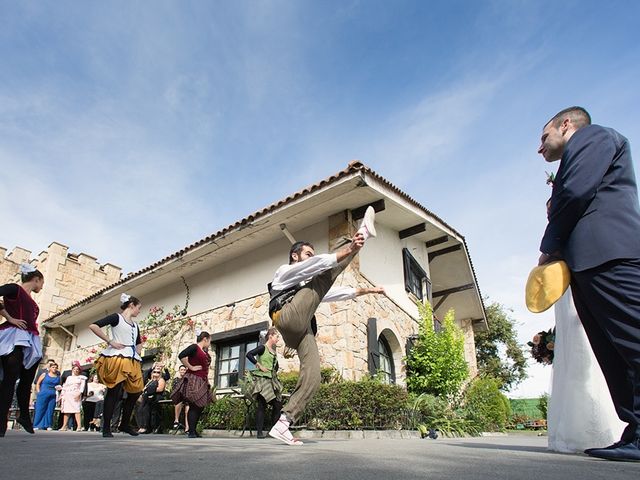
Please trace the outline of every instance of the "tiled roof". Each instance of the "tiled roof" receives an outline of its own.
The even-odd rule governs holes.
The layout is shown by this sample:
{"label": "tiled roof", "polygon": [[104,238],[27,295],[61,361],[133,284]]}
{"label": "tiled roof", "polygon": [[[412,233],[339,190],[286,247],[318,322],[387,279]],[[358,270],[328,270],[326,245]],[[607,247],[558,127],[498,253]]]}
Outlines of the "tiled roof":
{"label": "tiled roof", "polygon": [[[232,224],[219,231],[204,238],[136,272],[130,274],[118,281],[86,297],[80,301],[68,307],[47,319],[45,323],[50,321],[68,312],[77,307],[87,303],[106,292],[177,258],[181,257],[192,250],[209,243],[236,230],[243,228],[248,224],[328,185],[347,176],[361,172],[374,178],[390,190],[394,192],[441,223],[460,237],[467,248],[466,242],[463,235],[458,232],[435,214],[427,209],[397,187],[368,167],[359,161],[353,161],[348,164],[347,168],[319,182],[307,187]],[[475,272],[471,263],[472,271],[476,285],[478,284]]]}

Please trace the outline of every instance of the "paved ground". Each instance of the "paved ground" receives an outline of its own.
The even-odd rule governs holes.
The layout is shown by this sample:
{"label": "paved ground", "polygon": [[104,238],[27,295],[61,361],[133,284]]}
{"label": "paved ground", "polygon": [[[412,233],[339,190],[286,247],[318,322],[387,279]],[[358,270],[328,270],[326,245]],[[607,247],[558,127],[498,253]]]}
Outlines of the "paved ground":
{"label": "paved ground", "polygon": [[34,435],[9,430],[5,438],[0,438],[0,479],[73,478],[77,480],[121,480],[177,478],[182,480],[201,479],[322,479],[357,480],[422,478],[427,479],[523,479],[538,480],[561,479],[631,479],[640,477],[640,463],[623,463],[602,461],[581,455],[564,455],[546,452],[546,437],[519,435],[500,437],[425,440],[415,439],[307,440],[303,447],[290,447],[273,440],[259,440],[252,438],[213,438],[189,439],[183,436],[153,435],[134,437],[118,433],[114,439],[103,439],[96,433],[66,432],[38,432]]}

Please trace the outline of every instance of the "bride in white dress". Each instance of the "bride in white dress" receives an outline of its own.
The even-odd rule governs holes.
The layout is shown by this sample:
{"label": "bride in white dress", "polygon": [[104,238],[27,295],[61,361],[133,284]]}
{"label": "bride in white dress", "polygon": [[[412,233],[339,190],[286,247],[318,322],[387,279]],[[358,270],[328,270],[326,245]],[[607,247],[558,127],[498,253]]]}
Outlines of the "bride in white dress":
{"label": "bride in white dress", "polygon": [[608,445],[619,439],[625,425],[617,416],[603,375],[594,355],[583,327],[578,317],[569,288],[555,306],[556,332],[554,352],[551,395],[548,406],[548,449],[560,452],[581,452],[586,449],[601,445]]}

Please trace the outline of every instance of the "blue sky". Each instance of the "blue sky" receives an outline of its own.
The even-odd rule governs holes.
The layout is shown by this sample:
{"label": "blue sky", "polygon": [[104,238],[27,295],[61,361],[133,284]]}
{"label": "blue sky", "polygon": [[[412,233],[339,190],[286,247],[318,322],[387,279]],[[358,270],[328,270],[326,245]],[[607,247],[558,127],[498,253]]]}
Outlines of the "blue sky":
{"label": "blue sky", "polygon": [[[466,235],[483,294],[514,309],[523,343],[538,330],[553,325],[552,314],[527,314],[522,301],[523,284],[538,255],[538,243],[546,222],[544,204],[550,192],[544,173],[553,169],[536,152],[542,125],[557,111],[575,103],[589,109],[596,123],[614,127],[629,138],[637,162],[640,139],[640,45],[637,34],[640,4],[634,1],[333,1],[15,2],[0,0],[0,188],[1,214],[0,245],[9,248],[19,245],[38,253],[55,240],[132,272],[345,167],[351,159],[360,159]],[[550,368],[532,366],[530,378],[514,394],[533,395],[548,389]]]}

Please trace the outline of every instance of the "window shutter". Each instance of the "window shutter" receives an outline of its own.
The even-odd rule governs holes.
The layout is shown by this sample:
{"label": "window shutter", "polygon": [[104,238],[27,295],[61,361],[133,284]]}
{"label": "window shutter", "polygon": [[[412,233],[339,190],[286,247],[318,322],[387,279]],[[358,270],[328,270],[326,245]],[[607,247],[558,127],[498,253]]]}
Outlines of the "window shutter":
{"label": "window shutter", "polygon": [[411,274],[410,255],[407,248],[402,248],[403,260],[403,265],[404,279],[405,289],[407,292],[411,292],[411,287],[410,289],[411,281]]}
{"label": "window shutter", "polygon": [[369,318],[367,321],[367,333],[368,357],[369,374],[373,376],[377,374],[380,366],[380,357],[378,345],[377,324],[376,318]]}

